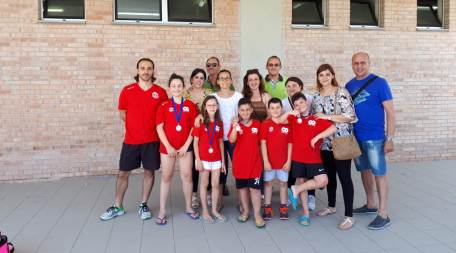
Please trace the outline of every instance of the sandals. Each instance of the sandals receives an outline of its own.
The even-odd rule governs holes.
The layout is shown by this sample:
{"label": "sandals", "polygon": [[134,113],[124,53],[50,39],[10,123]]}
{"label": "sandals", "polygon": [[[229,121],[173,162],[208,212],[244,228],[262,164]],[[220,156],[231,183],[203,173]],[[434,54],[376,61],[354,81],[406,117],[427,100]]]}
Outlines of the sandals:
{"label": "sandals", "polygon": [[223,223],[227,221],[227,218],[222,214],[214,214],[215,220],[219,222],[222,222]]}
{"label": "sandals", "polygon": [[245,223],[249,218],[249,216],[247,215],[242,215],[242,214],[237,218],[238,222]]}
{"label": "sandals", "polygon": [[292,188],[294,186],[290,186],[292,187],[288,188],[288,196],[294,210],[296,210],[298,205],[298,201],[297,197],[294,196]]}
{"label": "sandals", "polygon": [[262,219],[259,220],[255,219],[255,226],[260,229],[265,228],[266,224],[266,222]]}
{"label": "sandals", "polygon": [[339,224],[338,228],[342,230],[347,230],[353,227],[355,223],[354,219],[351,217],[345,217],[343,221]]}
{"label": "sandals", "polygon": [[158,225],[165,225],[167,224],[167,220],[166,216],[162,218],[158,217],[156,218],[155,223]]}
{"label": "sandals", "polygon": [[318,210],[317,216],[320,216],[321,217],[336,213],[336,208],[334,207],[326,207],[326,208],[319,211]]}
{"label": "sandals", "polygon": [[210,216],[208,217],[210,218],[208,218],[203,215],[202,214],[201,218],[203,222],[207,224],[211,224],[214,223],[214,219]]}
{"label": "sandals", "polygon": [[190,219],[195,220],[199,219],[200,217],[199,213],[195,211],[191,212],[185,212],[185,213]]}
{"label": "sandals", "polygon": [[299,217],[299,224],[305,226],[309,226],[310,224],[310,217],[305,215],[303,215]]}

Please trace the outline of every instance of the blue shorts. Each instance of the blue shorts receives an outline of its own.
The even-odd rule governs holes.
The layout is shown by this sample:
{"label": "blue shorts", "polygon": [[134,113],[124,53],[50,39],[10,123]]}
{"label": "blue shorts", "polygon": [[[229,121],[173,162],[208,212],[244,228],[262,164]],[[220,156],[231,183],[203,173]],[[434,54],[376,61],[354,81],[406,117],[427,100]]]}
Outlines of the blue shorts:
{"label": "blue shorts", "polygon": [[385,156],[384,149],[384,140],[370,140],[366,141],[358,141],[360,148],[363,154],[354,160],[355,165],[357,170],[361,171],[370,169],[374,176],[385,176],[387,173],[387,169]]}
{"label": "blue shorts", "polygon": [[287,182],[288,180],[288,176],[289,172],[285,171],[282,169],[274,169],[270,170],[264,170],[264,181],[267,182],[273,181],[276,177],[279,181],[283,182]]}

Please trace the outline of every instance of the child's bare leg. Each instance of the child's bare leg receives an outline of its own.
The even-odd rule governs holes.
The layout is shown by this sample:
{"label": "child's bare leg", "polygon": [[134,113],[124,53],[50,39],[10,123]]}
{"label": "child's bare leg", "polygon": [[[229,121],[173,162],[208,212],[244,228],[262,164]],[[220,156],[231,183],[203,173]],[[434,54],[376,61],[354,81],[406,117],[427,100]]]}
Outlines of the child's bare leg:
{"label": "child's bare leg", "polygon": [[211,174],[212,196],[211,194],[211,196],[213,201],[212,208],[212,213],[217,216],[220,216],[220,213],[218,211],[219,205],[221,198],[220,199],[221,195],[220,193],[221,191],[221,186],[219,182],[220,174],[220,170],[213,170]]}
{"label": "child's bare leg", "polygon": [[[280,193],[280,202],[282,205],[286,205],[287,203],[288,196],[287,191],[287,186],[288,188],[287,182],[285,182],[279,181]],[[271,188],[271,193],[272,191],[272,186]],[[266,190],[265,191],[266,193]]]}
{"label": "child's bare leg", "polygon": [[245,187],[247,188],[244,188],[238,189],[238,193],[240,198],[241,206],[243,210],[242,211],[244,212],[240,213],[244,216],[248,217],[249,215],[249,188]]}
{"label": "child's bare leg", "polygon": [[261,213],[261,191],[258,189],[249,188],[250,192],[250,196],[251,198],[252,204],[254,211],[254,216],[256,221],[262,221],[263,219]]}
{"label": "child's bare leg", "polygon": [[[264,185],[264,201],[265,205],[271,205],[272,193],[272,187],[273,183],[272,181],[266,182],[265,180]],[[287,194],[287,190],[285,187],[285,197]]]}
{"label": "child's bare leg", "polygon": [[[207,197],[207,187],[209,182],[209,178],[210,172],[206,170],[205,170],[201,172],[200,173],[201,177],[200,188],[200,199],[201,199],[205,200]],[[203,218],[208,220],[212,219],[212,218],[209,213],[208,206],[206,201],[201,201],[202,213]]]}

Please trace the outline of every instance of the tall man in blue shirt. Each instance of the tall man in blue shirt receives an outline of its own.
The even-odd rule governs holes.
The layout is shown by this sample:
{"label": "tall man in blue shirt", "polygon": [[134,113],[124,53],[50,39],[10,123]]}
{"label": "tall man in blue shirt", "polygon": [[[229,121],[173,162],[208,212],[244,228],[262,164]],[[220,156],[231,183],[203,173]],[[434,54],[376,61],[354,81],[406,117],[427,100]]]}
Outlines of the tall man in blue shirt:
{"label": "tall man in blue shirt", "polygon": [[[353,97],[357,92],[358,94],[354,99],[355,110],[358,118],[358,122],[354,124],[355,135],[360,145],[362,151],[362,155],[354,160],[357,170],[361,172],[362,181],[367,198],[367,203],[363,206],[354,210],[354,214],[377,214],[377,216],[367,227],[376,230],[389,226],[391,223],[387,210],[388,196],[388,187],[387,168],[385,155],[394,150],[393,141],[395,129],[395,116],[392,93],[386,80],[369,72],[370,62],[369,55],[364,52],[358,52],[353,55],[352,60],[352,67],[355,77],[347,83],[346,87]],[[374,198],[374,184],[376,184],[378,195],[379,204],[377,210]],[[368,81],[369,83],[359,94],[358,92]],[[385,112],[386,114],[386,134],[385,131]]]}

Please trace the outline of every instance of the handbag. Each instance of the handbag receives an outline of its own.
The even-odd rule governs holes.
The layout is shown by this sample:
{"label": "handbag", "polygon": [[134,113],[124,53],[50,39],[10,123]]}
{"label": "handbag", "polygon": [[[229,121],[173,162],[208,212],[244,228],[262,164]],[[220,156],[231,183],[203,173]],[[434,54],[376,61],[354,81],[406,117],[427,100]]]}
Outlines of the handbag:
{"label": "handbag", "polygon": [[[340,160],[346,160],[353,159],[361,155],[362,153],[360,149],[359,145],[353,133],[353,129],[352,129],[349,136],[340,137],[336,137],[335,133],[332,142],[332,148],[333,154],[335,159]],[[337,98],[340,92],[340,88],[335,95],[334,110],[334,115],[337,111]]]}
{"label": "handbag", "polygon": [[0,232],[0,253],[13,253],[14,251],[14,247],[12,243],[8,242],[8,240],[7,236],[3,235],[2,236]]}

